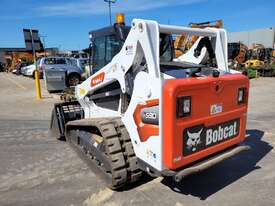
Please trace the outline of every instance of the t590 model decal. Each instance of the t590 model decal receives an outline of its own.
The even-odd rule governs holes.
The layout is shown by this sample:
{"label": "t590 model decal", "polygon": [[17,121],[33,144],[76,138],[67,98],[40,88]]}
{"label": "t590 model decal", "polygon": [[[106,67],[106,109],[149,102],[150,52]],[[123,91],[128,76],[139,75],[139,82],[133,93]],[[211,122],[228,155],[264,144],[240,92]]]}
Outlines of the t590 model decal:
{"label": "t590 model decal", "polygon": [[157,99],[152,99],[154,100],[149,100],[144,104],[138,104],[134,113],[134,118],[140,138],[141,142],[143,142],[147,140],[150,136],[155,136],[159,135],[159,124],[158,126],[159,110],[158,106],[159,104],[159,100]]}

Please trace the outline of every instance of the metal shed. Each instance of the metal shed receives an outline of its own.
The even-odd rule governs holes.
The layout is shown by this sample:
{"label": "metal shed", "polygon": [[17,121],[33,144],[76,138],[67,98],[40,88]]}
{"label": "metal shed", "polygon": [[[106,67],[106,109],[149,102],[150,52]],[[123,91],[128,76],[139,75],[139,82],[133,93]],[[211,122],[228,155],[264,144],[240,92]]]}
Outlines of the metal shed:
{"label": "metal shed", "polygon": [[251,48],[254,43],[258,44],[262,44],[265,48],[275,48],[275,27],[271,27],[271,28],[258,29],[249,31],[235,32],[229,33],[228,36],[228,41],[229,43],[236,42],[241,42],[250,48]]}

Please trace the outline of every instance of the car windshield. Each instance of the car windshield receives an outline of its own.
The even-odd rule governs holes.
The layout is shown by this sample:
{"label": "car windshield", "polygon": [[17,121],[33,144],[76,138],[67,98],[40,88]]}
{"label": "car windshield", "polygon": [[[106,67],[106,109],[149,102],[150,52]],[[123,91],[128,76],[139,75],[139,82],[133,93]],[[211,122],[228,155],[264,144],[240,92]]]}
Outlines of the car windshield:
{"label": "car windshield", "polygon": [[77,66],[77,59],[72,58],[68,58],[67,60],[70,65]]}
{"label": "car windshield", "polygon": [[88,64],[88,60],[86,59],[81,59],[83,60],[79,60],[79,63],[81,67],[83,67]]}
{"label": "car windshield", "polygon": [[46,58],[45,61],[46,66],[47,65],[62,64],[66,64],[66,60],[63,58]]}
{"label": "car windshield", "polygon": [[81,65],[82,63],[83,65],[88,63],[88,60],[84,59],[83,60],[79,60]]}

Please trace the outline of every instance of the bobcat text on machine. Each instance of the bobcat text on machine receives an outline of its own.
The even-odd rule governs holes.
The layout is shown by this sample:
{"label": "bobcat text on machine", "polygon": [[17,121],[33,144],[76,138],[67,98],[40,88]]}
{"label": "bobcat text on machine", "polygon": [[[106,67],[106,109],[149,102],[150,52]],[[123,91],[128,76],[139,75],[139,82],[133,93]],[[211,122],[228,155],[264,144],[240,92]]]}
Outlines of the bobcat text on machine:
{"label": "bobcat text on machine", "polygon": [[[85,158],[106,181],[111,188],[115,189],[138,180],[144,171],[153,176],[172,176],[178,182],[186,176],[203,170],[243,151],[248,150],[249,146],[240,144],[245,137],[249,83],[248,77],[227,68],[227,37],[224,29],[208,28],[201,29],[159,24],[155,21],[139,19],[134,19],[130,27],[125,26],[123,22],[118,22],[113,26],[90,32],[90,38],[92,42],[92,58],[94,74],[82,83],[76,86],[75,90],[77,101],[55,104],[51,122],[51,132],[57,132],[58,138],[64,138]],[[184,33],[199,37],[190,50],[178,58],[174,58],[173,35],[179,35]]]}

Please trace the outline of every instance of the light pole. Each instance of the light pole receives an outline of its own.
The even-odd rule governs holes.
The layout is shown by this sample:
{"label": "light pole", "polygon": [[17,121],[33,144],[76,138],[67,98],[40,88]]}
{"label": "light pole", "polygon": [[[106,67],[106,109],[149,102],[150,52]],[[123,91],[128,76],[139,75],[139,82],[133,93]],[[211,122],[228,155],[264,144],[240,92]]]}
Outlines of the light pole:
{"label": "light pole", "polygon": [[110,25],[112,25],[111,11],[111,6],[112,2],[113,4],[118,0],[104,0],[104,2],[107,2],[109,7],[109,17]]}
{"label": "light pole", "polygon": [[39,101],[42,98],[41,93],[40,79],[37,67],[36,54],[36,52],[34,42],[33,30],[31,29],[29,30],[30,32],[31,41],[33,54],[33,59],[35,67],[34,75],[35,79],[36,87],[36,97]]}

